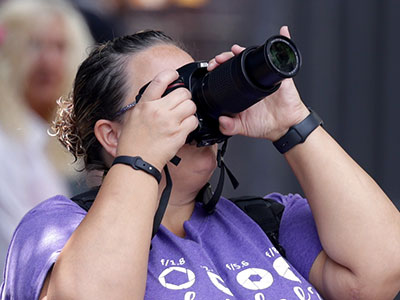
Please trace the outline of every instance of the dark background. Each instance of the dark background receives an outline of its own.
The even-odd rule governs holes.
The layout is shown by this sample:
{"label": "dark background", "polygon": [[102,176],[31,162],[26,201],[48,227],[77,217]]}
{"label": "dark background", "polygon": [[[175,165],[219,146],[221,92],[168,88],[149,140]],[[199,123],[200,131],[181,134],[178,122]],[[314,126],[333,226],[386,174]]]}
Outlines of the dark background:
{"label": "dark background", "polygon": [[[400,85],[398,71],[400,64],[398,59],[400,43],[397,32],[400,27],[400,1],[390,0],[329,0],[323,1],[299,0],[209,0],[205,6],[194,9],[173,5],[157,10],[145,10],[123,7],[108,20],[109,35],[113,36],[145,29],[159,29],[184,42],[190,53],[198,60],[207,60],[219,53],[228,50],[234,42],[246,47],[264,43],[267,38],[278,33],[281,25],[288,25],[293,39],[302,53],[303,63],[302,69],[295,79],[296,84],[305,103],[316,111],[325,120],[325,128],[342,146],[380,185],[400,209],[400,184],[397,173],[400,163],[400,143],[398,129],[400,106],[398,91]],[[235,192],[226,179],[224,195],[229,197],[240,195],[263,195],[275,191],[283,193],[302,193],[301,189],[284,159],[269,142],[241,137],[232,137],[225,160],[240,182],[240,186]],[[101,34],[106,35],[104,29]]]}
{"label": "dark background", "polygon": [[[400,2],[384,0],[378,1],[371,0],[355,1],[333,0],[328,1],[294,0],[271,1],[267,0],[214,0],[199,9],[191,9],[172,6],[165,9],[152,11],[136,9],[126,10],[118,17],[124,26],[124,34],[150,28],[162,30],[183,41],[195,59],[208,59],[221,52],[228,50],[233,43],[249,46],[262,44],[269,37],[279,32],[280,25],[288,25],[293,39],[302,53],[303,66],[295,81],[305,103],[313,108],[325,120],[325,128],[366,171],[377,181],[396,204],[400,206],[400,186],[396,172],[400,164],[400,144],[398,130],[400,103],[398,99],[398,69],[400,65],[398,58],[399,42],[398,37]],[[224,194],[228,196],[247,194],[264,194],[274,191],[285,193],[302,192],[284,159],[269,142],[241,137],[230,138],[226,161],[240,182],[240,186],[235,192],[227,182]]]}

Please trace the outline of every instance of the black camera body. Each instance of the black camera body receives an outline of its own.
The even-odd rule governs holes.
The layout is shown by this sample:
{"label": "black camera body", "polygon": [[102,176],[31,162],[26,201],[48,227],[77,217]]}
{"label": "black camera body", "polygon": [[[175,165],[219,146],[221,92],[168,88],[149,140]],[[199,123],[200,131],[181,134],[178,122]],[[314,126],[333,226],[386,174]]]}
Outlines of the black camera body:
{"label": "black camera body", "polygon": [[186,87],[192,94],[192,98],[197,107],[196,116],[198,118],[199,124],[196,130],[190,133],[187,139],[187,143],[191,143],[194,139],[198,146],[206,146],[222,142],[230,137],[222,134],[219,130],[218,113],[209,114],[211,112],[208,106],[204,104],[203,96],[198,97],[197,94],[201,93],[202,89],[202,85],[208,73],[207,69],[208,63],[204,61],[197,61],[185,65],[177,70],[179,74],[179,78],[168,87],[165,93],[166,94],[179,87]]}
{"label": "black camera body", "polygon": [[[197,107],[196,115],[199,121],[199,127],[188,136],[187,143],[196,141],[197,146],[206,146],[225,141],[229,136],[223,135],[219,130],[218,117],[222,115],[232,116],[246,109],[277,90],[280,86],[282,79],[294,77],[300,69],[301,63],[301,56],[294,43],[289,39],[280,35],[269,38],[262,46],[247,48],[238,55],[233,57],[210,72],[207,71],[207,62],[198,61],[187,64],[177,70],[179,74],[179,78],[168,86],[164,95],[179,87],[186,87],[192,94],[192,99]],[[139,96],[143,93],[148,84],[139,90]]]}

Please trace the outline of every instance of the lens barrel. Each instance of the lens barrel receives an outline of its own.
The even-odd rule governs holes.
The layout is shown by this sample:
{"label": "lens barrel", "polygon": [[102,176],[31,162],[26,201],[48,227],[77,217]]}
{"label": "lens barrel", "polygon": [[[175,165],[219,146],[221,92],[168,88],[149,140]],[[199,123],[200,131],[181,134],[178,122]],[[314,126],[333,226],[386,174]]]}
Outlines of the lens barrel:
{"label": "lens barrel", "polygon": [[192,91],[193,98],[197,99],[198,108],[205,112],[213,118],[217,118],[221,115],[230,115],[241,112],[275,91],[279,88],[279,84],[283,79],[295,76],[299,70],[301,65],[301,56],[294,43],[289,39],[283,36],[278,35],[270,38],[261,46],[248,48],[238,55],[232,58],[215,69],[205,75],[200,84],[197,84]]}
{"label": "lens barrel", "polygon": [[262,88],[270,88],[286,78],[289,78],[295,76],[299,70],[301,62],[299,53],[293,43],[287,38],[279,36],[271,38],[263,45],[250,52],[247,56],[244,65],[245,71],[254,84]]}

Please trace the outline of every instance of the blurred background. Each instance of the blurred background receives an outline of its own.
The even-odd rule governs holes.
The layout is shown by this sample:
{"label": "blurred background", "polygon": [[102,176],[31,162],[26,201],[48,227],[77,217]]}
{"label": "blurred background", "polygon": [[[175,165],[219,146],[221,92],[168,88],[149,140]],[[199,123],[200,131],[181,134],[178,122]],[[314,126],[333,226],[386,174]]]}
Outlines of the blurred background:
{"label": "blurred background", "polygon": [[[237,0],[180,0],[170,1],[162,0],[146,1],[132,0],[126,2],[108,16],[115,20],[114,33],[127,33],[148,28],[160,29],[183,41],[196,60],[206,60],[238,43],[244,47],[262,44],[268,37],[279,32],[280,25],[288,25],[293,39],[302,53],[303,66],[295,81],[304,101],[324,119],[326,128],[362,167],[366,169],[391,197],[396,204],[400,205],[400,186],[396,171],[400,165],[400,142],[398,138],[398,116],[400,112],[400,102],[398,98],[399,42],[397,31],[400,24],[400,2],[392,0],[356,0],[304,1],[286,0],[282,1],[254,0],[241,1]],[[247,194],[264,194],[272,191],[291,192],[302,192],[283,158],[270,143],[235,136],[230,141],[226,161],[240,182],[240,187],[235,191],[226,183],[225,194],[229,196]]]}
{"label": "blurred background", "polygon": [[[396,205],[400,208],[400,181],[397,173],[400,166],[400,144],[399,133],[400,103],[398,95],[400,62],[398,58],[400,46],[397,30],[400,26],[400,2],[393,0],[329,0],[325,1],[307,0],[284,0],[278,1],[264,0],[68,0],[84,17],[93,39],[87,39],[87,50],[91,43],[105,41],[114,37],[146,29],[159,29],[182,41],[196,60],[208,60],[220,52],[227,51],[235,42],[245,47],[263,44],[269,36],[279,33],[281,25],[288,25],[293,39],[302,53],[303,65],[295,80],[296,84],[305,103],[316,111],[324,120],[326,129],[345,149],[383,188]],[[225,160],[241,184],[236,191],[226,179],[224,196],[253,195],[264,195],[270,192],[298,193],[302,192],[284,159],[269,142],[233,136],[230,140]],[[78,177],[69,182],[71,194],[86,187]],[[0,27],[0,50],[7,32]],[[7,175],[3,172],[0,176],[2,182]],[[0,0],[1,4],[15,0]],[[6,107],[0,106],[4,114]]]}
{"label": "blurred background", "polygon": [[[400,44],[397,33],[400,23],[400,2],[393,0],[335,0],[321,1],[305,0],[301,1],[291,0],[278,1],[264,0],[109,0],[71,0],[86,16],[95,39],[99,41],[115,36],[145,29],[159,29],[182,41],[196,60],[207,60],[237,43],[245,47],[263,44],[269,36],[279,33],[281,25],[288,25],[293,39],[302,53],[303,66],[295,81],[305,103],[318,112],[325,122],[325,127],[355,160],[373,176],[396,204],[400,207],[400,186],[396,171],[400,165],[400,143],[397,132],[400,103],[398,95],[398,72],[400,63],[397,58]],[[240,186],[235,192],[227,181],[225,185],[225,195],[264,194],[272,191],[291,192],[302,192],[283,158],[270,143],[239,137],[232,137],[225,159],[240,182]]]}

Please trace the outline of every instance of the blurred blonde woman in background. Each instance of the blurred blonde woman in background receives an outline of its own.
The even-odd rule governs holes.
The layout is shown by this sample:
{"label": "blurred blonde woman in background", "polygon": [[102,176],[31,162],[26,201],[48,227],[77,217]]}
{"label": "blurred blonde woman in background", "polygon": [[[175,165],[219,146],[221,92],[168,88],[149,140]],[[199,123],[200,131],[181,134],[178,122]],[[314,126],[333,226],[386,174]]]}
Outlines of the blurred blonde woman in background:
{"label": "blurred blonde woman in background", "polygon": [[74,75],[80,63],[87,54],[88,48],[93,42],[88,28],[82,16],[69,4],[60,0],[47,1],[43,0],[9,0],[0,5],[0,165],[4,166],[0,170],[0,268],[3,269],[5,254],[13,231],[24,214],[40,201],[57,193],[64,192],[71,195],[78,181],[78,173],[76,167],[72,167],[73,157],[68,155],[53,137],[48,134],[49,123],[53,116],[57,99],[71,89]]}

